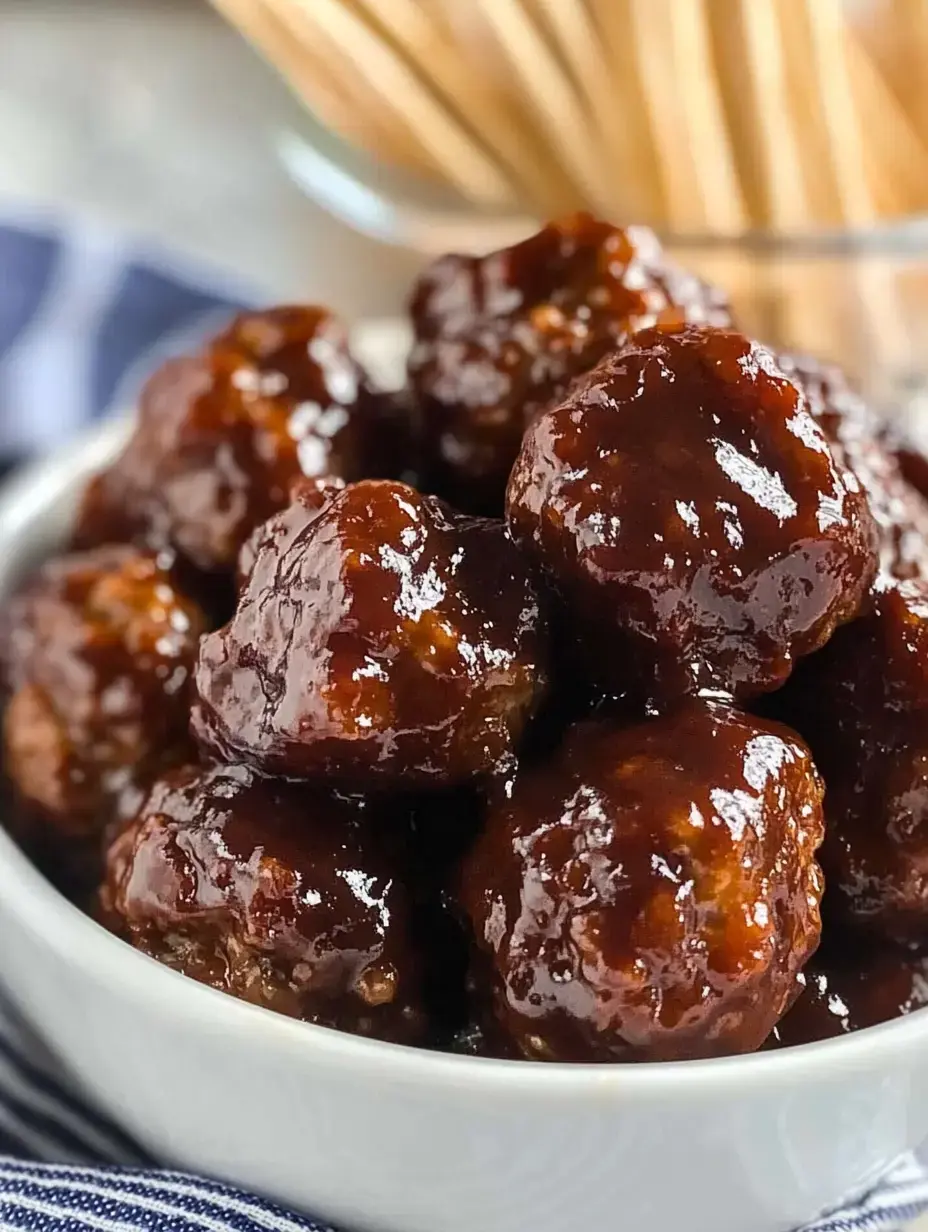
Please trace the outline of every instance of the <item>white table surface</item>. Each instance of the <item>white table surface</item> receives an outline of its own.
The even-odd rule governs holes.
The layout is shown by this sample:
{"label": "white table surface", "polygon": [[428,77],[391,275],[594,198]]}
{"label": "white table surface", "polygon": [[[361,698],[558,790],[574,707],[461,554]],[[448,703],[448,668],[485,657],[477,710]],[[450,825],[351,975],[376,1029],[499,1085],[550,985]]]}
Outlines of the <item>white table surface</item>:
{"label": "white table surface", "polygon": [[[420,261],[414,254],[384,249],[353,234],[305,200],[290,183],[275,160],[269,135],[294,117],[292,101],[271,72],[204,5],[192,0],[0,0],[0,214],[6,204],[69,209],[168,244],[237,272],[280,296],[324,301],[351,318],[397,312]],[[928,1232],[928,1217],[914,1225],[912,1232]]]}

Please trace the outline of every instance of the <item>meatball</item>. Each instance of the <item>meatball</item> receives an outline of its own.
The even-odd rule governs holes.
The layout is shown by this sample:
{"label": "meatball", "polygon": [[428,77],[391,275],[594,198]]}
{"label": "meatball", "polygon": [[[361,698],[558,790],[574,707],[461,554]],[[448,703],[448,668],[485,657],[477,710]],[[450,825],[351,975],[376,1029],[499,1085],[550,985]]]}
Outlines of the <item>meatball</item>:
{"label": "meatball", "polygon": [[567,397],[537,417],[526,434],[508,485],[507,514],[512,536],[547,574],[567,605],[595,683],[622,692],[636,675],[649,695],[660,700],[696,689],[718,690],[744,697],[774,689],[786,680],[795,659],[821,647],[837,625],[855,616],[877,568],[876,530],[865,497],[854,477],[837,465],[800,392],[781,372],[769,351],[737,333],[702,327],[644,330],[576,383]]}
{"label": "meatball", "polygon": [[401,483],[366,480],[337,493],[320,509],[314,493],[297,492],[298,501],[265,528],[235,616],[224,629],[203,639],[197,671],[193,728],[203,748],[216,756],[289,777],[329,776],[358,784],[441,787],[493,770],[509,754],[537,704],[544,686],[544,629],[539,603],[526,566],[500,522],[469,518]]}
{"label": "meatball", "polygon": [[806,395],[813,415],[824,431],[837,462],[854,473],[866,494],[879,534],[881,572],[902,579],[928,575],[928,502],[907,481],[900,458],[893,455],[886,441],[886,425],[851,387],[840,370],[806,357],[780,355],[777,362]]}
{"label": "meatball", "polygon": [[8,700],[3,726],[4,771],[25,818],[51,826],[58,833],[75,837],[100,834],[110,819],[127,808],[162,765],[190,756],[187,734],[191,679],[204,618],[197,606],[178,590],[165,557],[128,547],[108,547],[49,561],[5,608],[0,635]]}
{"label": "meatball", "polygon": [[[291,488],[290,497],[291,504],[298,502],[305,515],[307,525],[316,512],[321,512],[331,498],[346,487],[345,481],[338,477],[326,476],[313,479],[302,477],[296,480]],[[237,589],[240,594],[246,586],[260,549],[266,544],[270,547],[273,540],[280,535],[287,535],[289,528],[287,519],[278,517],[258,525],[240,549],[237,565]]]}
{"label": "meatball", "polygon": [[510,797],[491,806],[484,831],[463,867],[461,897],[482,957],[492,964],[497,1020],[521,1052],[529,1058],[562,1061],[679,1060],[758,1049],[796,994],[796,976],[819,943],[822,877],[814,855],[822,837],[822,786],[805,744],[788,729],[745,716],[721,703],[692,699],[668,715],[623,727],[606,722],[583,723],[572,729],[556,758],[517,774]]}
{"label": "meatball", "polygon": [[889,947],[871,948],[859,945],[842,961],[820,961],[818,955],[799,977],[803,990],[795,1004],[774,1029],[766,1047],[792,1046],[840,1036],[902,1016],[928,1004],[928,967],[924,956]]}
{"label": "meatball", "polygon": [[928,498],[928,451],[923,450],[920,443],[911,436],[901,436],[893,441],[893,452],[901,473],[909,485],[924,498]]}
{"label": "meatball", "polygon": [[438,260],[422,275],[411,300],[415,341],[409,362],[410,382],[421,425],[424,484],[465,511],[499,516],[506,484],[525,426],[550,401],[563,395],[571,379],[589,369],[620,340],[635,330],[659,321],[731,323],[726,297],[668,262],[654,233],[643,227],[619,228],[580,214],[553,223],[522,243],[481,258],[452,255]]}
{"label": "meatball", "polygon": [[822,854],[833,908],[873,932],[907,941],[928,937],[928,581],[917,579],[880,585],[873,594],[873,611],[835,634],[826,648],[808,661],[776,702],[778,711],[806,736],[828,787],[826,802],[826,838]]}
{"label": "meatball", "polygon": [[920,379],[910,389],[902,391],[902,396],[895,402],[893,417],[886,434],[888,444],[905,479],[923,497],[928,498],[928,421],[928,407]]}
{"label": "meatball", "polygon": [[426,1026],[419,1002],[419,973],[405,893],[396,876],[387,845],[382,842],[365,800],[259,778],[247,767],[184,768],[158,781],[140,812],[110,846],[102,898],[102,916],[140,950],[191,977],[253,1003],[315,1023],[400,1042],[418,1042]]}
{"label": "meatball", "polygon": [[412,900],[417,934],[422,940],[424,997],[428,1007],[434,1047],[455,1050],[471,1023],[472,1004],[468,984],[470,952],[469,934],[448,892],[464,852],[469,848],[483,820],[482,794],[475,785],[443,791],[428,791],[404,797],[409,809],[404,846],[404,881]]}
{"label": "meatball", "polygon": [[459,1055],[502,1060],[519,1060],[523,1059],[508,1039],[504,1038],[492,1023],[473,1022],[467,1024],[454,1033],[449,1042],[446,1051]]}
{"label": "meatball", "polygon": [[254,528],[287,504],[291,484],[298,476],[358,478],[369,473],[382,474],[389,461],[382,401],[370,391],[366,377],[348,351],[345,328],[322,308],[283,307],[241,316],[199,355],[170,361],[153,375],[142,394],[137,429],[120,459],[89,486],[74,535],[77,547],[141,538],[157,545],[170,544],[202,572],[232,574],[240,548]]}

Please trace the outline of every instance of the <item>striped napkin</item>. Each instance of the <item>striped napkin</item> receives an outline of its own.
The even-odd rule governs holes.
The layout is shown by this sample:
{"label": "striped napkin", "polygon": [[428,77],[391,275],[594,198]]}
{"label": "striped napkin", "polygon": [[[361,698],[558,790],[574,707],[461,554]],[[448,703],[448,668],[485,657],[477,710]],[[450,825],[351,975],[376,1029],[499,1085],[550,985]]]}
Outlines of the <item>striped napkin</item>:
{"label": "striped napkin", "polygon": [[[167,355],[185,350],[238,307],[255,302],[254,291],[161,253],[147,253],[110,233],[70,223],[33,225],[18,221],[0,225],[0,470],[56,444],[88,422],[131,404],[144,375]],[[34,1031],[24,1025],[6,998],[0,993],[0,1228],[48,1232],[133,1232],[163,1228],[175,1232],[326,1232],[318,1223],[226,1185],[157,1168],[121,1131],[82,1104]],[[913,1155],[898,1161],[876,1188],[850,1206],[827,1215],[802,1232],[885,1232],[902,1227],[928,1208],[928,1169]]]}
{"label": "striped napkin", "polygon": [[227,319],[231,311],[254,302],[255,289],[242,287],[214,272],[185,264],[162,252],[145,252],[107,231],[88,225],[5,225],[0,220],[0,465],[9,468],[15,461],[53,446],[95,419],[131,404],[142,380],[164,357],[182,352]]}

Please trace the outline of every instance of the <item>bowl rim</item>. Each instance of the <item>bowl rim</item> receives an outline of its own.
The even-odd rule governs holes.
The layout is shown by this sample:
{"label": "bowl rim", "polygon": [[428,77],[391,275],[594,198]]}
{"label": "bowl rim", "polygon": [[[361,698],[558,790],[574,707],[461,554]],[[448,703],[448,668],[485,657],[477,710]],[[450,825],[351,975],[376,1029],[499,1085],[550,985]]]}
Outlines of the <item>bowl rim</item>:
{"label": "bowl rim", "polygon": [[[676,1098],[746,1084],[768,1087],[814,1079],[826,1068],[840,1072],[879,1067],[908,1049],[923,1048],[928,1040],[928,1008],[837,1038],[782,1049],[701,1060],[636,1063],[528,1063],[439,1052],[364,1038],[290,1018],[207,987],[137,951],[80,910],[51,885],[4,830],[0,829],[0,899],[37,940],[69,963],[80,962],[91,984],[117,986],[122,994],[153,1004],[163,1014],[166,1001],[179,1016],[220,1029],[253,1035],[256,1031],[295,1054],[309,1046],[333,1065],[369,1074],[373,1082],[387,1080],[415,1086],[466,1088],[477,1096],[506,1089],[524,1096],[543,1098],[550,1095]],[[32,525],[111,458],[129,433],[130,416],[100,423],[64,449],[24,468],[0,489],[0,601],[8,582],[7,573]]]}
{"label": "bowl rim", "polygon": [[[297,120],[280,128],[273,139],[278,158],[291,180],[311,200],[354,231],[384,243],[436,257],[451,250],[489,252],[526,238],[544,225],[544,219],[528,210],[494,210],[475,206],[444,185],[435,184],[397,166],[379,162],[304,107]],[[896,217],[843,227],[821,223],[781,230],[754,228],[738,231],[677,231],[665,226],[654,226],[669,249],[734,251],[757,257],[817,259],[882,257],[903,258],[924,252],[928,243],[928,213],[921,209]]]}

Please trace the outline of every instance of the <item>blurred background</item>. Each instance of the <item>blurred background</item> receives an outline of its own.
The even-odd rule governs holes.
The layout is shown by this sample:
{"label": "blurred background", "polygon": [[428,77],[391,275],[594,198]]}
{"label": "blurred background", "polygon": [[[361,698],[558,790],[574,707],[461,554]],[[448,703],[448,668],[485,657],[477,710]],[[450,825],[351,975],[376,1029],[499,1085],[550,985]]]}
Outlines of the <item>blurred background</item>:
{"label": "blurred background", "polygon": [[[618,221],[650,221],[691,267],[726,286],[751,333],[841,361],[882,403],[921,408],[928,360],[928,0],[214,0],[0,0],[0,454],[17,455],[53,440],[63,429],[131,400],[140,374],[167,350],[182,348],[214,314],[239,303],[293,299],[324,302],[354,320],[398,314],[412,278],[428,256],[451,248],[487,250],[513,241],[551,214],[583,205]],[[90,367],[113,368],[78,398],[75,353],[97,350]],[[116,346],[99,321],[135,322],[135,337]],[[46,360],[18,355],[26,335]],[[60,400],[58,423],[44,410]]]}
{"label": "blurred background", "polygon": [[[273,143],[275,134],[294,121],[297,108],[277,77],[206,3],[189,0],[0,0],[0,211],[32,217],[40,207],[98,222],[111,231],[158,243],[236,276],[275,297],[322,298],[350,316],[395,312],[418,262],[414,255],[384,249],[356,235],[306,200],[282,167]],[[371,277],[371,260],[376,256],[377,276]]]}

